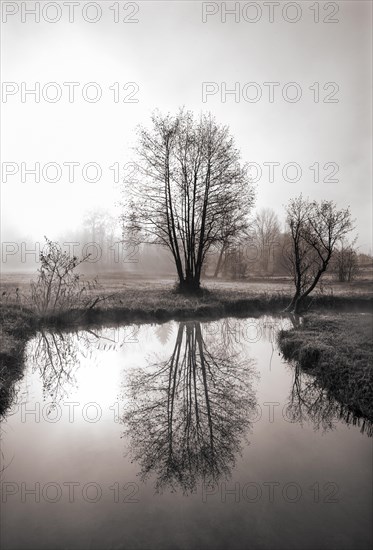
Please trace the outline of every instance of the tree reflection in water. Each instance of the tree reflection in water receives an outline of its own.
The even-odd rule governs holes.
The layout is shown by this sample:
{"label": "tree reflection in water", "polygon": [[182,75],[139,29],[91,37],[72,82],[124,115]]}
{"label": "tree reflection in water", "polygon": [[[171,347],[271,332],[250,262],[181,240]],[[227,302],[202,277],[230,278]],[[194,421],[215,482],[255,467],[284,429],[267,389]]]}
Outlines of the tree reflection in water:
{"label": "tree reflection in water", "polygon": [[76,333],[61,332],[57,331],[53,332],[49,332],[41,330],[32,341],[27,353],[33,358],[34,370],[38,369],[43,385],[43,398],[51,400],[51,408],[57,403],[68,396],[72,388],[76,387],[76,380],[75,376],[82,357],[92,357],[92,345],[100,337],[91,331],[80,331]]}
{"label": "tree reflection in water", "polygon": [[[288,402],[285,414],[290,421],[302,423],[307,422],[312,423],[315,430],[321,429],[324,432],[334,430],[338,421],[341,421],[349,425],[359,426],[361,432],[373,437],[373,423],[369,419],[356,415],[349,407],[338,401],[334,398],[330,391],[324,387],[316,377],[303,371],[299,364],[295,361],[290,362],[293,368],[293,379]],[[290,313],[288,316],[293,328],[298,329],[302,324],[303,320],[301,316]]]}
{"label": "tree reflection in water", "polygon": [[326,388],[322,387],[315,377],[306,373],[296,364],[293,371],[293,381],[285,413],[288,420],[292,422],[297,422],[302,425],[306,422],[311,422],[315,430],[321,430],[325,432],[335,429],[336,423],[340,420],[349,425],[351,424],[359,426],[361,433],[365,433],[369,436],[373,436],[373,424],[367,419],[358,417],[345,406],[332,397]]}
{"label": "tree reflection in water", "polygon": [[180,487],[184,493],[194,492],[200,481],[214,485],[222,478],[228,478],[240,452],[242,443],[250,427],[250,413],[255,407],[256,403],[252,385],[254,370],[252,360],[240,360],[239,354],[235,352],[232,339],[224,337],[220,340],[214,334],[211,343],[208,336],[203,338],[200,322],[184,322],[179,325],[173,351],[169,359],[130,373],[127,389],[127,398],[123,421],[126,428],[124,435],[129,437],[131,458],[141,466],[140,476],[145,482],[152,474],[156,475],[155,491],[160,492],[167,488],[173,491]]}

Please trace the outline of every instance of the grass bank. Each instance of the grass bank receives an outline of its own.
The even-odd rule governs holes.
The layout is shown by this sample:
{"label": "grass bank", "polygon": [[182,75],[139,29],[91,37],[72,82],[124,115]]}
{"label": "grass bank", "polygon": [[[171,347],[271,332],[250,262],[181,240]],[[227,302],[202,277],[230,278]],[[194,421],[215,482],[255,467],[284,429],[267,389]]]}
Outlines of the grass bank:
{"label": "grass bank", "polygon": [[373,422],[373,344],[372,340],[373,326],[373,315],[365,313],[344,313],[334,314],[330,313],[324,314],[311,313],[305,316],[300,327],[280,332],[278,336],[280,347],[285,359],[297,362],[304,371],[316,377],[321,386],[327,389],[331,396],[348,408],[354,416],[367,419]]}
{"label": "grass bank", "polygon": [[[180,294],[171,288],[150,288],[146,287],[141,289],[127,288],[125,292],[115,294],[94,308],[83,312],[79,307],[64,313],[51,314],[44,317],[43,321],[51,326],[68,327],[75,324],[90,325],[121,322],[164,322],[170,320],[203,319],[213,319],[226,316],[256,316],[266,313],[279,313],[284,311],[291,299],[291,293],[282,291],[273,292],[269,291],[251,294],[249,289],[203,289],[198,296]],[[373,303],[373,298],[371,294],[362,295],[317,295],[310,300],[311,307],[316,310],[351,311],[372,311]]]}
{"label": "grass bank", "polygon": [[37,327],[36,321],[31,311],[22,311],[18,308],[10,307],[2,307],[0,310],[0,337],[1,341],[0,358],[0,419],[12,402],[15,382],[21,378],[23,373],[24,356],[24,352],[27,341],[35,332]]}
{"label": "grass bank", "polygon": [[[171,320],[203,319],[207,320],[228,316],[244,317],[251,316],[255,317],[265,313],[280,314],[289,303],[291,296],[290,291],[277,289],[261,291],[250,290],[250,285],[236,285],[232,288],[223,285],[204,290],[197,296],[186,296],[175,291],[171,285],[158,285],[142,284],[139,289],[133,284],[118,289],[112,282],[110,289],[113,293],[109,294],[109,285],[105,285],[101,294],[109,296],[95,307],[87,310],[77,304],[75,308],[68,311],[57,312],[38,315],[31,309],[16,303],[0,303],[0,315],[2,346],[0,354],[0,413],[6,409],[11,399],[11,389],[18,378],[22,375],[24,350],[27,340],[40,328],[75,329],[108,324],[154,322],[165,322]],[[371,311],[373,302],[372,293],[348,295],[322,294],[314,296],[311,308],[321,311],[329,310],[338,311],[344,310]]]}

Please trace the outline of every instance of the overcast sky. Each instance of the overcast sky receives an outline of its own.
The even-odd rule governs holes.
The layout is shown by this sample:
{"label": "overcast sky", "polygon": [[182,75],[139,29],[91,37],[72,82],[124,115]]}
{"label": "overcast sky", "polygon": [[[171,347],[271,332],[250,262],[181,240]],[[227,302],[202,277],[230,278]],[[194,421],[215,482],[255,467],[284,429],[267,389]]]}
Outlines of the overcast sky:
{"label": "overcast sky", "polygon": [[[261,165],[262,175],[257,184],[257,206],[274,208],[283,220],[283,204],[301,191],[310,198],[335,200],[340,207],[350,205],[357,224],[361,249],[371,253],[371,2],[318,3],[320,14],[315,13],[315,2],[298,2],[283,12],[284,3],[274,7],[274,22],[269,22],[269,7],[259,2],[262,13],[254,6],[244,8],[245,2],[240,3],[241,11],[223,18],[221,3],[179,2],[136,2],[124,9],[124,2],[98,2],[102,12],[84,2],[75,7],[74,22],[69,23],[69,8],[60,2],[60,14],[52,4],[36,24],[33,16],[22,13],[22,7],[32,8],[37,2],[3,2],[2,47],[2,80],[17,83],[6,87],[8,95],[2,98],[2,162],[8,171],[19,170],[2,184],[2,241],[9,241],[19,236],[39,239],[45,234],[52,238],[80,224],[84,211],[97,207],[112,209],[118,194],[112,167],[117,161],[121,166],[130,160],[136,124],[147,122],[153,109],[172,112],[182,105],[196,112],[209,109],[219,121],[230,126],[244,161]],[[58,88],[44,85],[56,82],[62,91],[62,98],[54,103],[28,95],[21,101],[22,81],[31,89],[37,81],[50,101]],[[51,162],[59,163],[62,170],[61,180],[55,183],[44,181],[42,167]],[[81,168],[91,161],[102,167],[102,178],[96,183],[85,181]],[[41,164],[41,181],[37,184],[31,174],[24,174],[25,182],[21,181],[21,162],[30,169],[36,162]],[[85,97],[92,98],[100,88],[103,96],[93,104],[83,98],[83,86],[91,81],[97,86],[84,89]],[[297,177],[295,167],[288,166],[283,177],[283,167],[288,163],[297,163],[303,172],[298,181],[285,181]],[[74,102],[69,103],[68,88],[63,82],[76,82]],[[222,101],[223,84],[240,92],[239,96],[229,95]],[[73,182],[69,182],[69,171],[64,162],[77,162]],[[116,12],[109,6],[119,6],[119,17],[139,22],[115,22]],[[280,162],[274,169],[274,181],[270,182],[268,162]],[[215,93],[202,98],[203,82],[210,82],[209,90]],[[119,102],[114,101],[115,89],[109,89],[116,81],[120,87]],[[275,82],[273,103],[269,101],[269,82]],[[124,97],[138,99],[138,103],[123,103]],[[203,23],[203,10],[219,12],[206,16]],[[54,177],[53,167],[46,172],[50,179]],[[97,16],[99,20],[92,24],[83,18],[92,19]],[[290,101],[301,91],[300,101]],[[327,23],[323,19],[335,19],[339,22]],[[54,24],[45,20],[60,17]],[[315,181],[318,167],[320,181]],[[294,81],[298,86],[285,86]]]}

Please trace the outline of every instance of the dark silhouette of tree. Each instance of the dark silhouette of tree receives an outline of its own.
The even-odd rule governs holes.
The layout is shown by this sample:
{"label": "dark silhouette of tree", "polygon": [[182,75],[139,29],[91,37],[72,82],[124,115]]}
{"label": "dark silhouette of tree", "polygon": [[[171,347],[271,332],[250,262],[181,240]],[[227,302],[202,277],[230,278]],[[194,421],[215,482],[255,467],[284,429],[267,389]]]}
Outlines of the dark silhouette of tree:
{"label": "dark silhouette of tree", "polygon": [[306,299],[315,288],[323,274],[327,269],[337,243],[348,233],[352,230],[353,226],[349,209],[337,210],[336,205],[331,201],[323,201],[319,203],[305,199],[301,195],[297,198],[290,200],[287,209],[287,221],[290,232],[289,238],[290,244],[286,256],[288,268],[293,278],[295,288],[295,292],[291,302],[288,307],[288,311],[300,312],[305,306]]}
{"label": "dark silhouette of tree", "polygon": [[137,369],[131,376],[127,388],[128,396],[123,420],[130,443],[130,455],[141,467],[140,477],[144,481],[154,473],[156,477],[155,489],[158,493],[169,487],[173,492],[179,487],[185,493],[194,492],[199,482],[214,484],[222,477],[228,478],[235,463],[236,455],[240,453],[241,443],[250,427],[250,413],[255,407],[255,398],[251,385],[253,370],[251,361],[240,361],[232,349],[217,345],[213,352],[209,350],[199,322],[183,322],[179,326],[172,356],[167,361],[158,362],[144,369]]}
{"label": "dark silhouette of tree", "polygon": [[210,114],[201,116],[196,121],[190,111],[180,110],[176,116],[153,114],[151,130],[141,127],[139,131],[138,156],[138,177],[125,186],[123,205],[123,224],[127,231],[137,231],[142,241],[162,244],[170,250],[176,267],[180,290],[195,291],[199,289],[202,270],[208,251],[213,244],[220,245],[229,237],[236,236],[247,229],[248,223],[247,218],[254,201],[254,192],[244,167],[240,166],[240,156],[227,127],[218,124]]}

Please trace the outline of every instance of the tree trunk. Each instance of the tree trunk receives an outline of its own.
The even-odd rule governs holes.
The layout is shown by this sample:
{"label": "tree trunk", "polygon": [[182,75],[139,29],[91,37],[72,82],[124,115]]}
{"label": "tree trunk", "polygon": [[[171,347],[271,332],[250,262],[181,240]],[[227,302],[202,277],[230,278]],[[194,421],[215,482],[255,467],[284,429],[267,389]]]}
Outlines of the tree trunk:
{"label": "tree trunk", "polygon": [[298,296],[295,300],[293,309],[293,313],[296,315],[300,314],[302,310],[302,307],[301,307],[304,300],[304,296]]}
{"label": "tree trunk", "polygon": [[293,313],[293,309],[297,298],[297,295],[294,295],[290,303],[286,308],[285,311]]}
{"label": "tree trunk", "polygon": [[200,289],[200,276],[198,275],[194,275],[193,277],[183,278],[184,279],[179,279],[179,288],[180,292],[184,293],[189,294],[197,293]]}
{"label": "tree trunk", "polygon": [[218,275],[221,268],[223,257],[223,256],[225,249],[223,246],[220,252],[217,264],[213,277],[216,278],[217,278]]}
{"label": "tree trunk", "polygon": [[299,313],[302,300],[303,297],[300,292],[296,291],[290,303],[285,310],[286,312],[295,313],[293,314]]}

